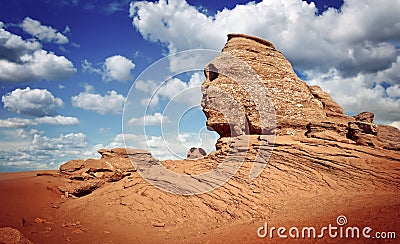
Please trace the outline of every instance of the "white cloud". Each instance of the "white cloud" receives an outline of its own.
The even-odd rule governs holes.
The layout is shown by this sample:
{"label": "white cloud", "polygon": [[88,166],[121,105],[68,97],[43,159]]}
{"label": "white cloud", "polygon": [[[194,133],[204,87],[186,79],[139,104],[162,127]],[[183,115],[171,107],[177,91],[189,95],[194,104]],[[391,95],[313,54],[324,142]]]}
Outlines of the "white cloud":
{"label": "white cloud", "polygon": [[101,75],[104,81],[108,81],[115,80],[125,82],[133,80],[133,76],[130,72],[134,69],[135,65],[132,61],[125,57],[120,55],[117,55],[106,58],[101,67],[98,68],[94,67],[92,63],[85,59],[82,63],[82,67],[84,71],[91,73],[95,73]]}
{"label": "white cloud", "polygon": [[78,118],[72,117],[67,117],[58,115],[54,117],[46,116],[33,119],[14,118],[0,119],[0,128],[23,128],[39,124],[59,125],[62,126],[72,126],[79,125],[79,121]]}
{"label": "white cloud", "polygon": [[[139,142],[143,140],[139,139],[140,137],[134,134],[124,133],[126,134],[119,134],[112,138],[109,145],[108,145],[103,148],[124,148],[125,146],[124,139],[129,142],[136,141],[134,142],[138,141]],[[135,146],[132,147],[134,148],[139,148],[141,147]],[[132,145],[130,146],[131,148],[132,146]]]}
{"label": "white cloud", "polygon": [[[33,140],[31,146],[31,151],[37,151],[37,152],[49,150],[58,150],[62,151],[63,150],[67,151],[71,149],[75,151],[86,147],[87,145],[87,136],[82,133],[70,133],[65,135],[61,134],[59,137],[53,138],[36,134],[34,135]],[[64,151],[60,153],[65,153]],[[76,153],[79,154],[79,152]]]}
{"label": "white cloud", "polygon": [[378,84],[371,87],[365,85],[365,83],[371,83],[375,78],[373,75],[359,74],[356,77],[342,78],[337,70],[333,69],[331,71],[325,74],[307,72],[308,79],[308,83],[321,86],[324,90],[331,94],[334,100],[341,104],[347,113],[352,114],[357,114],[363,111],[368,111],[373,112],[376,116],[376,120],[389,121],[400,120],[400,101],[398,97],[399,89],[398,85],[385,88]]}
{"label": "white cloud", "polygon": [[62,56],[56,56],[54,53],[43,50],[37,50],[30,54],[27,54],[20,57],[22,62],[20,63],[11,62],[6,60],[0,60],[0,80],[3,80],[15,82],[20,82],[33,81],[42,79],[49,80],[60,80],[65,79],[69,77],[77,71],[69,60]]}
{"label": "white cloud", "polygon": [[166,124],[169,123],[169,120],[167,116],[164,116],[160,113],[156,113],[153,115],[147,115],[143,117],[138,118],[134,118],[130,119],[128,123],[131,125],[138,126],[154,126],[162,124]]}
{"label": "white cloud", "polygon": [[183,1],[161,1],[154,3],[144,1],[132,3],[130,12],[134,27],[141,33],[143,37],[151,41],[164,43],[168,48],[170,53],[178,51],[196,48],[207,48],[221,50],[226,40],[226,34],[234,32],[252,34],[270,40],[294,62],[295,66],[305,69],[313,69],[317,67],[326,70],[332,67],[341,67],[340,71],[345,73],[354,71],[373,72],[377,69],[390,66],[398,55],[393,45],[388,42],[400,39],[400,29],[399,20],[395,17],[400,10],[399,4],[393,5],[391,0],[385,0],[384,2],[347,0],[343,6],[341,12],[331,9],[324,12],[322,16],[316,16],[317,10],[314,3],[308,4],[300,0],[265,0],[257,4],[253,2],[243,5],[238,5],[233,10],[225,9],[212,16],[207,16],[194,7]]}
{"label": "white cloud", "polygon": [[[393,4],[392,0],[372,1],[345,0],[340,11],[330,8],[321,15],[316,15],[317,10],[314,4],[299,0],[265,0],[258,3],[251,2],[245,5],[238,5],[232,9],[225,9],[212,16],[208,16],[185,1],[171,0],[172,1],[161,0],[155,3],[146,1],[132,2],[130,12],[133,26],[149,41],[160,43],[168,48],[169,53],[196,48],[205,48],[221,50],[225,42],[227,33],[243,33],[258,36],[273,42],[293,64],[297,70],[311,75],[309,83],[319,83],[332,94],[345,109],[347,113],[356,113],[369,110],[376,113],[378,120],[395,119],[399,117],[399,105],[398,89],[396,85],[400,85],[400,76],[398,70],[400,66],[400,20],[397,16],[400,11],[400,4]],[[331,75],[332,70],[336,70],[332,81],[325,80],[326,74]],[[390,86],[386,89],[379,85],[383,81]],[[181,62],[175,65],[171,61],[171,68],[186,64]],[[351,98],[345,98],[345,94]]]}
{"label": "white cloud", "polygon": [[76,72],[73,63],[63,56],[58,56],[51,52],[42,49],[41,45],[39,42],[32,40],[24,40],[19,36],[6,31],[3,27],[0,27],[0,80],[11,82],[23,82],[41,80],[57,80],[66,79]]}
{"label": "white cloud", "polygon": [[58,116],[52,117],[48,116],[37,118],[36,117],[35,122],[40,124],[59,125],[66,126],[79,125],[79,121],[77,118],[73,117],[69,117],[57,115]]}
{"label": "white cloud", "polygon": [[124,95],[119,94],[113,90],[108,92],[104,96],[100,94],[92,93],[92,87],[87,87],[84,92],[82,92],[75,96],[71,97],[71,101],[73,106],[88,110],[94,111],[100,114],[121,114],[125,101]]}
{"label": "white cloud", "polygon": [[55,29],[49,26],[42,25],[40,21],[35,20],[29,17],[26,17],[23,21],[21,25],[21,27],[26,33],[30,34],[35,37],[41,41],[46,42],[53,42],[57,44],[65,44],[69,42],[68,38],[61,33],[59,32]]}
{"label": "white cloud", "polygon": [[394,97],[400,98],[400,85],[393,85],[395,86],[391,86],[386,89],[386,91],[389,97],[391,97],[396,98]]}
{"label": "white cloud", "polygon": [[[25,169],[56,169],[60,164],[72,159],[82,158],[93,154],[93,152],[88,152],[93,148],[89,148],[87,140],[87,136],[83,133],[76,133],[62,134],[57,137],[50,137],[41,135],[42,133],[38,131],[29,131],[29,132],[18,130],[13,134],[5,135],[9,141],[1,141],[0,158],[0,171],[6,169]],[[13,139],[15,134],[22,136],[17,140]]]}
{"label": "white cloud", "polygon": [[0,129],[1,127],[6,128],[24,128],[29,126],[35,124],[31,119],[13,118],[8,118],[6,119],[1,119],[0,122]]}
{"label": "white cloud", "polygon": [[63,101],[59,98],[55,98],[52,93],[45,89],[31,89],[28,87],[24,89],[17,89],[7,94],[2,96],[2,101],[4,104],[4,108],[17,113],[22,114],[31,115],[40,117],[50,115],[57,115],[56,108],[63,106]]}
{"label": "white cloud", "polygon": [[135,64],[130,60],[123,56],[119,55],[114,55],[116,56],[109,57],[105,59],[104,66],[105,67],[103,76],[104,75],[103,79],[108,80],[116,80],[125,82],[128,81],[133,80],[133,76],[131,75],[131,71],[135,66]]}
{"label": "white cloud", "polygon": [[87,60],[83,60],[81,65],[83,70],[83,71],[91,73],[102,74],[103,71],[99,68],[95,68],[92,63]]}
{"label": "white cloud", "polygon": [[141,80],[137,80],[136,82],[135,80],[135,88],[136,88],[147,93],[153,93],[157,88],[158,87],[156,83],[152,80],[145,81]]}
{"label": "white cloud", "polygon": [[19,36],[11,33],[5,30],[4,26],[0,26],[0,57],[11,62],[21,62],[20,57],[24,55],[28,54],[41,48],[41,44],[39,42],[32,40],[24,40]]}
{"label": "white cloud", "polygon": [[16,133],[16,137],[26,139],[30,137],[32,135],[38,134],[42,135],[44,133],[43,131],[39,131],[35,129],[31,129],[30,131],[26,131],[23,129],[17,129]]}

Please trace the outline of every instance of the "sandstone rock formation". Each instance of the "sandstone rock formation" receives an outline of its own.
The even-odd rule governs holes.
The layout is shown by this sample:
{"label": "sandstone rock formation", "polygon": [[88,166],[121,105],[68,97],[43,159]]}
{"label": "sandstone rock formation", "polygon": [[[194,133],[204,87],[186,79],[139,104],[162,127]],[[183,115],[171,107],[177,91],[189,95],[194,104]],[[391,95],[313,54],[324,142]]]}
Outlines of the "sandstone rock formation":
{"label": "sandstone rock formation", "polygon": [[203,157],[207,154],[203,148],[196,148],[194,147],[190,149],[187,154],[187,158],[190,159],[195,159]]}
{"label": "sandstone rock formation", "polygon": [[[113,182],[118,181],[127,176],[136,169],[135,168],[129,158],[129,154],[125,148],[115,148],[113,149],[102,149],[97,151],[101,155],[101,159],[71,160],[60,166],[60,171],[61,175],[71,180],[70,183],[63,185],[58,188],[61,192],[66,193],[66,197],[69,194],[76,196],[85,196],[104,184],[106,182]],[[129,150],[133,153],[141,150]],[[73,183],[72,180],[76,180]]]}
{"label": "sandstone rock formation", "polygon": [[[374,124],[372,113],[365,112],[355,116],[347,116],[339,105],[319,87],[309,86],[297,77],[288,61],[270,42],[252,36],[231,34],[221,56],[212,61],[205,69],[207,79],[202,86],[203,96],[202,105],[207,118],[207,125],[213,128],[221,136],[216,145],[217,151],[196,160],[170,160],[161,162],[168,170],[187,176],[194,177],[213,170],[225,162],[234,164],[241,160],[243,164],[225,184],[204,194],[184,196],[162,191],[144,179],[139,166],[137,173],[128,158],[136,165],[146,165],[146,169],[158,166],[159,161],[153,158],[150,153],[140,150],[123,149],[101,150],[102,160],[71,161],[60,167],[61,174],[72,181],[67,185],[80,184],[82,190],[63,189],[80,196],[79,191],[92,191],[92,184],[99,188],[89,195],[67,202],[63,207],[66,216],[97,224],[103,232],[103,226],[116,226],[110,230],[116,236],[132,242],[148,241],[149,237],[159,236],[153,242],[171,241],[206,242],[208,234],[220,237],[220,231],[231,228],[242,232],[248,225],[252,227],[239,240],[243,242],[255,242],[260,241],[255,234],[258,225],[267,221],[285,226],[281,221],[286,220],[289,226],[294,223],[300,226],[318,223],[323,218],[322,224],[333,223],[339,214],[352,215],[351,223],[367,226],[376,223],[375,229],[386,230],[400,226],[398,211],[392,211],[399,207],[400,171],[400,131],[395,127]],[[253,180],[249,177],[256,164],[262,165],[263,170]],[[157,176],[153,177],[162,185],[174,188],[174,179],[166,182]],[[110,178],[118,172],[125,176],[110,184]],[[188,234],[194,238],[187,240]],[[137,232],[144,233],[138,237]]]}
{"label": "sandstone rock formation", "polygon": [[[333,102],[328,95],[316,87],[311,88],[298,78],[291,65],[279,51],[275,49],[274,45],[257,37],[237,34],[229,34],[228,41],[222,51],[222,55],[213,60],[206,68],[205,72],[207,79],[202,85],[203,95],[202,106],[207,118],[207,125],[211,127],[222,136],[229,136],[229,127],[234,125],[227,123],[226,119],[227,113],[223,114],[214,108],[222,108],[217,103],[222,100],[226,104],[230,104],[225,101],[230,99],[238,103],[230,106],[239,106],[245,113],[241,116],[234,115],[235,120],[230,123],[237,123],[241,117],[248,121],[248,133],[243,132],[239,134],[260,134],[264,131],[268,132],[275,128],[269,128],[270,124],[260,124],[260,117],[275,113],[277,133],[281,134],[283,129],[304,129],[309,122],[323,120],[329,116],[346,116],[337,104]],[[251,93],[252,89],[258,94],[266,89],[267,93],[262,95],[262,101],[254,101],[254,97]],[[254,86],[256,79],[261,81],[260,85]],[[235,108],[230,108],[226,110],[234,112]],[[254,70],[254,75],[247,70]]]}
{"label": "sandstone rock formation", "polygon": [[[396,141],[389,141],[381,137],[389,127],[382,127],[382,132],[378,134],[378,126],[373,123],[374,115],[369,112],[364,112],[353,117],[345,115],[343,108],[332,100],[331,96],[317,86],[309,86],[298,78],[289,62],[285,58],[280,51],[276,50],[273,44],[257,37],[239,34],[230,34],[221,55],[209,63],[205,70],[206,80],[202,85],[203,97],[202,102],[203,110],[207,117],[207,125],[224,137],[237,136],[243,134],[266,134],[287,135],[304,134],[309,137],[346,142],[354,142],[361,145],[374,146],[398,150],[400,146],[396,146]],[[252,93],[255,88],[257,92],[267,91],[263,101],[258,100]],[[392,127],[392,132],[400,138],[400,132],[396,128]],[[267,123],[262,123],[261,118],[269,116]]]}

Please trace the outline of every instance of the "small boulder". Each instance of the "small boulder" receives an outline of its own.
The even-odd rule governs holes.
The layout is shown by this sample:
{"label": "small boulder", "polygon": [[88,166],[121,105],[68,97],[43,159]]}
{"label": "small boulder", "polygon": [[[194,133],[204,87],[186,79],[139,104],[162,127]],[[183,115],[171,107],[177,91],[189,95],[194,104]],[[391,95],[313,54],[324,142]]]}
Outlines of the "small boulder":
{"label": "small boulder", "polygon": [[188,151],[187,156],[187,158],[190,159],[195,159],[203,157],[207,154],[205,150],[201,148],[197,148],[193,147]]}
{"label": "small boulder", "polygon": [[37,217],[38,218],[35,218],[34,222],[38,224],[41,224],[47,222],[45,220]]}
{"label": "small boulder", "polygon": [[357,121],[369,123],[374,123],[374,114],[370,112],[363,112],[361,113],[352,117],[356,118],[354,119]]}

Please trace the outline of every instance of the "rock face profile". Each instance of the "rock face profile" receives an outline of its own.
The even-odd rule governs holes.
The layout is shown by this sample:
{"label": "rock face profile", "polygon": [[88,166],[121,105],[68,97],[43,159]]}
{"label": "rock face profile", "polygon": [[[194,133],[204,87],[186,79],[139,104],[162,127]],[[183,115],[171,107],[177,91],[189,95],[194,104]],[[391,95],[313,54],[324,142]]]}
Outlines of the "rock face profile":
{"label": "rock face profile", "polygon": [[[74,242],[74,237],[89,242],[135,243],[139,242],[232,243],[259,243],[281,239],[262,240],[257,235],[257,230],[266,223],[273,226],[313,226],[318,229],[329,224],[336,225],[338,215],[345,215],[349,222],[348,226],[367,226],[380,231],[398,230],[400,226],[400,131],[396,127],[375,124],[373,114],[366,111],[354,116],[346,115],[341,106],[319,87],[308,85],[296,76],[290,63],[272,43],[257,37],[239,34],[230,34],[220,56],[211,61],[205,68],[206,79],[202,86],[203,97],[202,106],[207,119],[207,125],[220,135],[215,151],[207,155],[200,149],[193,148],[188,153],[188,159],[159,161],[146,151],[135,149],[103,149],[98,151],[102,159],[73,160],[61,165],[58,173],[64,182],[58,186],[57,197],[63,200],[54,216],[45,216],[53,222],[62,219],[79,223],[79,235],[71,234],[68,240]],[[176,179],[165,180],[154,175],[153,179],[161,184],[156,186],[142,177],[144,170],[139,166],[145,164],[147,170],[157,167],[157,162],[173,173],[193,178],[219,168],[218,176],[225,176],[224,166],[234,165],[239,163],[239,167],[223,184],[213,190],[194,195],[180,195],[158,189],[163,184],[173,188]],[[320,242],[343,242],[342,238],[331,239],[325,236]],[[55,236],[36,236],[41,244],[40,237],[50,242]],[[218,179],[213,178],[208,181],[198,181],[207,185]],[[261,170],[253,177],[249,177],[255,168]],[[67,237],[68,227],[59,227]],[[42,173],[39,177],[52,177]]]}
{"label": "rock face profile", "polygon": [[[221,55],[214,60],[206,67],[205,72],[207,79],[203,84],[203,99],[202,103],[203,109],[208,119],[206,123],[222,136],[229,136],[228,129],[231,125],[226,122],[226,115],[215,109],[221,107],[217,103],[231,99],[237,102],[232,106],[239,106],[244,112],[244,118],[248,123],[249,130],[246,134],[259,134],[263,131],[269,131],[274,128],[265,127],[260,121],[260,116],[267,116],[271,113],[275,113],[277,134],[286,133],[281,130],[304,129],[307,124],[313,121],[322,121],[329,117],[346,117],[342,108],[331,99],[329,95],[324,92],[318,87],[310,87],[298,78],[289,62],[285,58],[280,51],[276,50],[273,44],[260,38],[237,34],[230,34]],[[266,89],[267,93],[262,95],[261,101],[254,101],[253,89],[256,94]],[[257,78],[261,81],[259,85],[254,85]],[[232,123],[236,123],[240,119],[236,118]],[[247,69],[255,71],[252,75]],[[235,58],[239,61],[229,61]],[[266,87],[260,89],[260,85]],[[234,69],[235,73],[229,71]],[[230,111],[235,110],[230,107]]]}
{"label": "rock face profile", "polygon": [[[400,140],[386,137],[388,126],[383,126],[379,134],[378,126],[374,124],[374,115],[368,111],[352,117],[345,115],[343,108],[331,99],[330,95],[317,86],[309,86],[297,77],[289,61],[276,49],[272,43],[257,37],[240,34],[230,34],[220,56],[209,63],[205,69],[206,81],[202,84],[203,97],[202,102],[203,110],[207,117],[207,125],[223,137],[237,136],[243,134],[275,134],[279,136],[286,135],[304,134],[309,137],[341,141],[345,142],[349,140],[361,145],[373,146],[396,150],[400,149]],[[262,101],[252,94],[262,92],[264,89],[268,92],[262,95]],[[262,119],[269,116],[268,120],[275,119],[274,123],[261,123]],[[396,135],[400,137],[400,131],[392,126],[391,131]]]}

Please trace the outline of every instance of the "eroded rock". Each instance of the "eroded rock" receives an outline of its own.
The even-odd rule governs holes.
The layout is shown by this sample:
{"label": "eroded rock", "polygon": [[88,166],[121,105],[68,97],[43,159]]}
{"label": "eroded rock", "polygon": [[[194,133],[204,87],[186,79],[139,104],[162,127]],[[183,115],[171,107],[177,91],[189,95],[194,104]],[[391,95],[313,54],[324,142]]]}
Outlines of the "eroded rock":
{"label": "eroded rock", "polygon": [[357,115],[353,116],[357,122],[358,121],[369,123],[374,123],[374,114],[370,112],[363,112]]}
{"label": "eroded rock", "polygon": [[193,147],[188,151],[187,156],[187,158],[190,159],[194,159],[203,157],[208,154],[206,152],[203,148],[197,148]]}
{"label": "eroded rock", "polygon": [[[203,95],[202,104],[203,110],[207,118],[207,125],[217,132],[222,137],[235,137],[245,135],[275,134],[279,136],[286,135],[297,136],[303,134],[309,137],[376,147],[382,147],[387,149],[398,150],[398,140],[389,136],[391,130],[396,136],[398,130],[393,127],[383,126],[380,134],[378,126],[374,124],[374,114],[370,112],[364,112],[352,117],[345,114],[343,108],[334,101],[330,95],[317,86],[309,86],[297,77],[289,61],[276,49],[272,43],[257,37],[239,34],[230,34],[221,54],[208,64],[205,70],[206,79],[202,86]],[[221,138],[216,145],[217,149],[221,148]]]}
{"label": "eroded rock", "polygon": [[202,106],[207,118],[207,124],[223,137],[245,134],[267,134],[275,131],[273,127],[282,128],[304,128],[311,121],[322,121],[328,116],[345,116],[342,109],[326,94],[316,87],[311,88],[297,77],[289,61],[269,42],[259,38],[240,34],[230,34],[221,55],[212,61],[205,69],[206,79],[202,86],[203,95]]}

